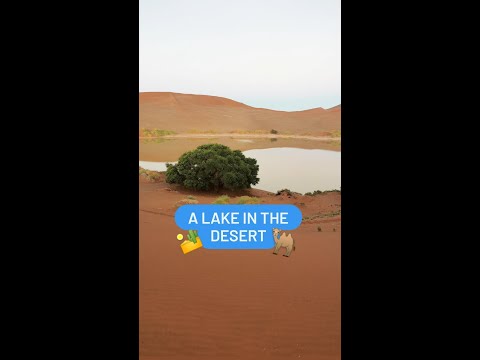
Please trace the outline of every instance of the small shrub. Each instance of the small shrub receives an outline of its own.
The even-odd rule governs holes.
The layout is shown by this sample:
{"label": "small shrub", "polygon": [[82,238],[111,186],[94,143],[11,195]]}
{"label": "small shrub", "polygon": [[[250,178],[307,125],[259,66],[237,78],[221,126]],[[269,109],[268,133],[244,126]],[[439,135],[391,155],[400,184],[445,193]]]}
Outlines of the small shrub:
{"label": "small shrub", "polygon": [[341,131],[339,130],[333,130],[332,132],[331,130],[331,134],[330,132],[331,137],[341,137]]}
{"label": "small shrub", "polygon": [[139,139],[139,142],[143,144],[144,144],[163,143],[170,140],[171,139],[166,139],[163,137],[147,137],[149,138],[145,138]]}
{"label": "small shrub", "polygon": [[278,134],[278,131],[274,129],[273,129],[269,132],[272,134]]}
{"label": "small shrub", "polygon": [[228,204],[230,203],[230,199],[228,195],[223,195],[217,198],[213,201],[213,204]]}
{"label": "small shrub", "polygon": [[156,172],[152,172],[154,171],[148,173],[148,178],[152,181],[158,181],[160,178],[160,173]]}
{"label": "small shrub", "polygon": [[175,132],[174,131],[159,129],[152,129],[142,128],[141,131],[141,136],[144,137],[157,137],[175,134]]}
{"label": "small shrub", "polygon": [[315,196],[323,193],[322,192],[321,190],[316,190],[312,192],[308,192],[304,194],[307,196]]}
{"label": "small shrub", "polygon": [[196,134],[217,134],[217,131],[215,130],[205,130],[191,129],[187,131],[187,133]]}
{"label": "small shrub", "polygon": [[307,192],[303,195],[308,196],[313,196],[325,194],[331,193],[335,193],[335,192],[339,193],[342,191],[335,189],[333,190],[325,190],[327,191],[316,190],[312,192]]}
{"label": "small shrub", "polygon": [[151,181],[156,182],[160,180],[162,173],[162,172],[155,171],[151,170],[147,170],[143,168],[139,167],[139,175],[140,175]]}
{"label": "small shrub", "polygon": [[187,199],[194,200],[197,198],[193,197],[195,196],[189,195],[188,194]]}
{"label": "small shrub", "polygon": [[312,220],[320,218],[333,217],[339,215],[341,215],[341,210],[337,210],[329,213],[318,213],[310,216],[306,216],[302,218],[302,221],[305,221]]}
{"label": "small shrub", "polygon": [[260,199],[256,197],[245,196],[241,196],[237,201],[237,204],[256,204],[260,203]]}
{"label": "small shrub", "polygon": [[341,190],[335,189],[331,190],[327,190],[323,192],[323,194],[332,193],[341,193]]}
{"label": "small shrub", "polygon": [[317,229],[318,232],[322,232],[322,230],[320,226],[318,226]]}
{"label": "small shrub", "polygon": [[338,211],[333,211],[324,215],[324,217],[333,217],[339,215],[341,215],[341,210],[336,210]]}
{"label": "small shrub", "polygon": [[336,230],[337,229],[333,228],[333,232],[336,232]]}
{"label": "small shrub", "polygon": [[291,196],[293,195],[291,191],[292,190],[287,189],[284,189],[277,191],[276,195],[279,196],[277,195],[288,194],[286,195]]}
{"label": "small shrub", "polygon": [[239,129],[235,130],[229,131],[229,133],[236,134],[267,134],[268,132],[268,130],[257,129],[255,130],[242,130]]}

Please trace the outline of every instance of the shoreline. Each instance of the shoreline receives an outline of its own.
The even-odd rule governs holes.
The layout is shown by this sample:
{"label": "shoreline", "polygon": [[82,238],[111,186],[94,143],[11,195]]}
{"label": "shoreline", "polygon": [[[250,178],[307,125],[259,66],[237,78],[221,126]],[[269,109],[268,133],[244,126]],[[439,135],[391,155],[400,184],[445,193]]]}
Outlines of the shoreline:
{"label": "shoreline", "polygon": [[214,138],[219,137],[242,138],[272,138],[295,139],[311,140],[324,141],[341,141],[341,137],[318,136],[308,135],[297,135],[275,134],[231,134],[227,133],[211,134],[204,133],[200,134],[189,134],[181,133],[183,134],[168,135],[153,137],[139,137],[140,140],[151,139],[158,139],[162,138],[166,139],[185,138]]}
{"label": "shoreline", "polygon": [[[167,191],[161,196],[162,200],[171,196],[178,200],[187,198],[187,196],[193,196],[193,198],[200,200],[199,204],[211,204],[211,201],[221,196],[226,196],[233,200],[244,196],[255,197],[261,200],[260,204],[267,203],[293,204],[300,208],[304,216],[302,220],[302,224],[326,223],[341,221],[341,212],[336,212],[342,208],[340,200],[332,210],[330,203],[330,199],[341,198],[341,190],[335,189],[325,190],[318,194],[307,195],[303,193],[287,189],[283,189],[275,191],[266,190],[252,187],[247,189],[237,190],[232,190],[224,189],[218,192],[188,189],[181,185],[175,184],[167,184],[165,177],[165,171],[146,170],[159,174],[158,178],[153,180],[148,178],[148,176],[139,175],[139,183],[140,187],[154,188],[158,191]],[[177,207],[172,203],[170,210],[174,211],[171,215],[176,211]],[[140,207],[140,210],[153,212],[154,208],[148,209]],[[324,209],[319,212],[318,206]],[[308,209],[312,204],[317,204],[313,207]],[[167,210],[167,208],[157,208],[154,209],[160,209]],[[235,204],[234,201],[228,204]],[[316,191],[310,191],[309,193],[313,193]]]}
{"label": "shoreline", "polygon": [[[241,196],[246,194],[251,190],[259,193],[258,197],[259,196],[267,196],[265,197],[278,196],[277,192],[284,189],[289,191],[295,196],[311,196],[309,195],[304,195],[307,193],[311,193],[320,189],[308,191],[304,193],[296,191],[291,189],[283,188],[276,191],[272,191],[260,188],[252,187],[247,189],[241,190],[228,190],[224,189],[221,193],[233,196]],[[210,191],[199,191],[186,189],[179,185],[175,184],[167,184],[171,187],[186,193],[188,192],[200,194],[204,196],[221,196],[217,193]],[[162,178],[164,178],[166,171],[150,170],[139,166],[139,168],[147,171],[159,173]],[[327,190],[321,190],[323,194],[337,192],[341,194],[341,189],[329,189]],[[147,183],[156,184],[160,183],[162,181],[154,181],[146,180]]]}

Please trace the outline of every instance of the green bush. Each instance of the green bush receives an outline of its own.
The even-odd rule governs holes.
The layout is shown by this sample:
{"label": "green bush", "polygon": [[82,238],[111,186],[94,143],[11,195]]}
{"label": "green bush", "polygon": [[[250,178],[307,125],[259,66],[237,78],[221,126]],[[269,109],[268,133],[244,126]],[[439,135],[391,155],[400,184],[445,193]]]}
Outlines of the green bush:
{"label": "green bush", "polygon": [[248,158],[239,150],[233,150],[224,145],[218,144],[207,144],[197,147],[195,150],[184,153],[176,164],[167,164],[166,179],[167,183],[173,183],[182,185],[188,189],[199,190],[212,190],[219,191],[220,189],[237,190],[249,188],[259,182],[259,178],[257,176],[259,168],[256,159]]}
{"label": "green bush", "polygon": [[228,195],[222,195],[213,201],[213,204],[228,204],[230,203],[230,199]]}

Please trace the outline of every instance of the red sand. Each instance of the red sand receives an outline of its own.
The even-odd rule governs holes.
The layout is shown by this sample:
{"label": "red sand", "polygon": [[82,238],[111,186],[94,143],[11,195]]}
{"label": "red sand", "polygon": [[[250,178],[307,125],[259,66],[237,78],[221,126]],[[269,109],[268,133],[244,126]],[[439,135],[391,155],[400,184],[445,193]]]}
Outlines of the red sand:
{"label": "red sand", "polygon": [[139,128],[170,130],[178,133],[214,131],[220,133],[240,130],[245,131],[263,130],[268,132],[274,128],[281,134],[321,135],[326,131],[340,130],[341,124],[341,107],[339,106],[327,110],[320,108],[292,112],[255,108],[226,98],[203,95],[195,95],[166,92],[139,93]]}
{"label": "red sand", "polygon": [[[173,187],[163,183],[150,183],[140,177],[139,189],[140,253],[140,310],[140,359],[340,359],[340,216],[319,218],[304,224],[292,232],[296,242],[296,249],[290,258],[272,255],[272,250],[228,251],[199,249],[184,255],[175,235],[186,232],[177,228],[174,221],[175,203],[191,193],[201,203],[211,203],[218,195],[166,190]],[[260,190],[248,190],[246,194],[261,197],[264,203],[291,203],[297,205],[305,216],[330,213],[340,209],[341,194],[333,193],[312,197],[299,195],[295,198],[274,195]],[[319,225],[323,232],[316,231]]]}

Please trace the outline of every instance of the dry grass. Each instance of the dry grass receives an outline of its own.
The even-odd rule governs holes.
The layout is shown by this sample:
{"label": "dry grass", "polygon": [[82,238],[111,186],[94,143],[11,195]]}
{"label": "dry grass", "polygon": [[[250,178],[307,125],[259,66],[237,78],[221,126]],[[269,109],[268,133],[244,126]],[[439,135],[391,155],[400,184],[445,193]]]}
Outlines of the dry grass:
{"label": "dry grass", "polygon": [[179,207],[183,205],[193,204],[197,204],[199,203],[198,200],[187,198],[186,198],[179,201],[174,205],[177,207]]}
{"label": "dry grass", "polygon": [[260,199],[256,197],[244,196],[242,196],[237,199],[237,204],[257,204],[261,202],[261,199]]}
{"label": "dry grass", "polygon": [[212,203],[213,204],[229,204],[230,202],[230,197],[227,195],[223,195],[215,199]]}
{"label": "dry grass", "polygon": [[154,182],[158,182],[161,180],[162,176],[163,173],[161,172],[151,170],[147,170],[141,167],[139,167],[139,175],[144,177],[150,181]]}

